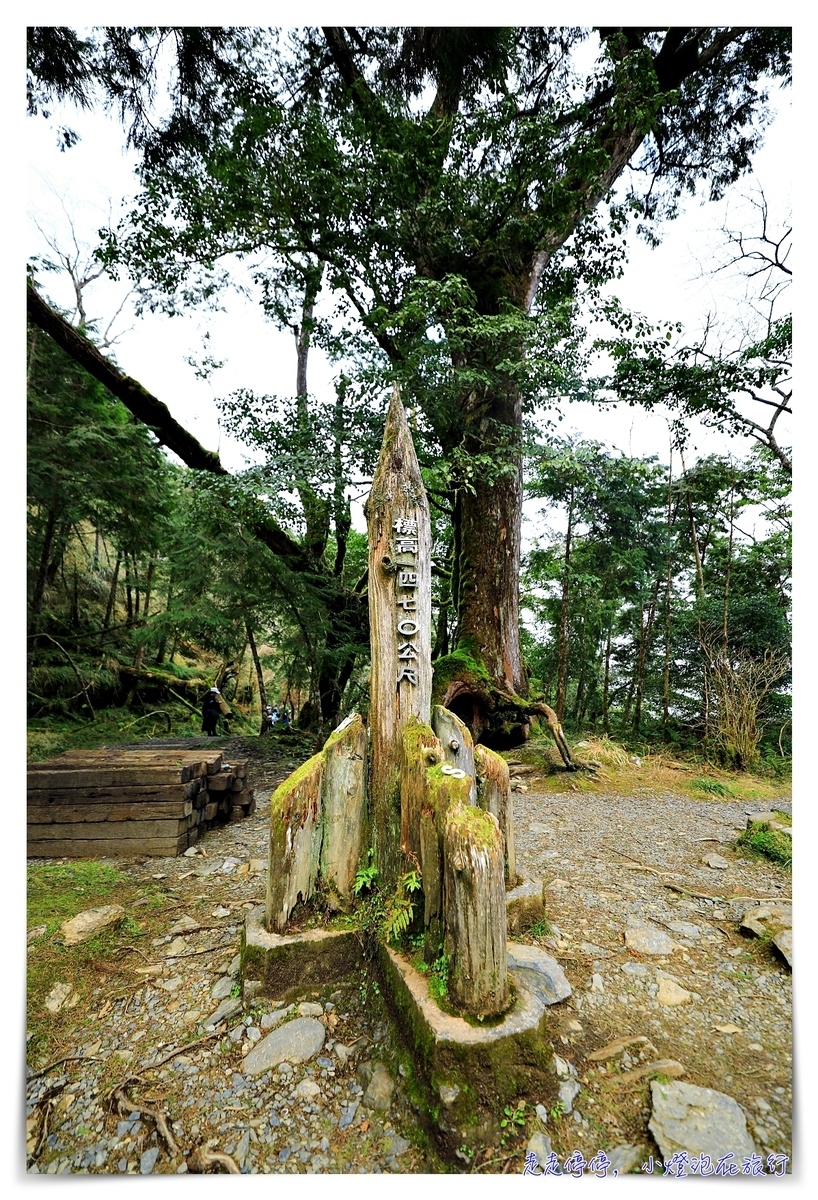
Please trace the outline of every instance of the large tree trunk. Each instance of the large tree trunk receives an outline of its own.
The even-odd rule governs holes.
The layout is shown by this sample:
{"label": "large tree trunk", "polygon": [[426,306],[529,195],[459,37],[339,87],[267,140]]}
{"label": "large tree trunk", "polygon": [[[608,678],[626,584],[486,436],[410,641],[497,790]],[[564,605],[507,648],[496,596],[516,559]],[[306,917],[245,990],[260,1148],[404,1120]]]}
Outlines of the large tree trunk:
{"label": "large tree trunk", "polygon": [[260,734],[264,734],[271,726],[271,720],[267,713],[268,699],[262,669],[252,628],[248,619],[245,624],[246,633],[254,666],[259,692],[261,712],[261,719]]}
{"label": "large tree trunk", "polygon": [[478,479],[473,490],[464,487],[458,491],[455,520],[459,528],[459,587],[456,641],[482,663],[494,683],[502,690],[519,696],[527,695],[527,680],[522,660],[519,635],[519,587],[522,499],[523,495],[520,447],[521,425],[520,396],[515,392],[478,407],[472,396],[466,404],[466,421],[492,422],[500,432],[487,437],[470,436],[468,448],[472,453],[495,454],[509,469],[491,481]]}
{"label": "large tree trunk", "polygon": [[34,588],[31,609],[31,620],[32,628],[36,631],[41,618],[47,581],[48,568],[57,527],[58,513],[56,509],[51,509],[48,514],[45,525],[38,573]]}
{"label": "large tree trunk", "polygon": [[568,618],[570,594],[570,564],[574,498],[574,489],[572,485],[570,493],[564,551],[559,637],[559,658],[556,709],[557,716],[560,723],[564,718],[567,689],[568,631]]}

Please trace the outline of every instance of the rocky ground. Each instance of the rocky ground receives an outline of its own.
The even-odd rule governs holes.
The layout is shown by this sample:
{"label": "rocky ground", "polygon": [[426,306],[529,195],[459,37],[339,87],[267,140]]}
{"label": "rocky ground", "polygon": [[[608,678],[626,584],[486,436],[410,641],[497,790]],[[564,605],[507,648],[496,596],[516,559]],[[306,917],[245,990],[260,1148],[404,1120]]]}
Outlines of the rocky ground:
{"label": "rocky ground", "polygon": [[[343,984],[313,991],[289,1006],[259,995],[239,999],[236,973],[245,910],[263,902],[266,881],[267,801],[273,787],[297,762],[276,764],[250,763],[259,808],[253,816],[207,833],[189,857],[119,861],[115,865],[153,898],[130,908],[131,929],[150,926],[150,937],[120,939],[117,975],[103,979],[80,1007],[70,980],[57,980],[46,994],[30,998],[40,1013],[70,1020],[59,1054],[29,1062],[27,1086],[29,1172],[44,1173],[184,1173],[203,1169],[261,1173],[442,1172],[429,1132],[412,1105],[412,1061],[389,1019],[374,972],[365,969]],[[674,1080],[727,1094],[738,1102],[764,1173],[779,1173],[790,1156],[792,1100],[791,975],[766,938],[748,939],[739,934],[739,920],[754,898],[790,897],[790,877],[774,864],[740,857],[733,848],[748,806],[729,801],[639,790],[629,795],[539,792],[535,786],[514,796],[518,868],[546,884],[548,922],[527,935],[556,957],[574,989],[571,998],[551,1008],[557,1072],[550,1096],[530,1097],[526,1108],[507,1116],[501,1143],[461,1162],[464,1171],[523,1171],[526,1151],[592,1160],[603,1148],[623,1171],[660,1156],[650,1080]],[[254,1074],[252,1049],[274,1029],[282,1043],[275,1062]],[[706,866],[702,860],[716,852],[725,866]]]}

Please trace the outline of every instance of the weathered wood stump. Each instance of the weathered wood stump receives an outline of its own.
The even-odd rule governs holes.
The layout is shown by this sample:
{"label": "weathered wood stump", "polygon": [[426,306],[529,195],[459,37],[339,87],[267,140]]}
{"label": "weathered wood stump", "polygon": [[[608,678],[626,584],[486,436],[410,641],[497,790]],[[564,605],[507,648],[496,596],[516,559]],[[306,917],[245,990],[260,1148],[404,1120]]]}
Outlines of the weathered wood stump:
{"label": "weathered wood stump", "polygon": [[470,792],[470,803],[477,803],[477,790],[475,782],[475,749],[471,734],[467,726],[457,715],[440,705],[435,705],[432,710],[432,728],[440,741],[447,761],[457,768],[462,770],[473,780]]}
{"label": "weathered wood stump", "polygon": [[430,727],[412,716],[405,725],[402,734],[400,766],[401,826],[401,849],[406,856],[420,867],[421,859],[421,814],[427,799],[426,770],[444,760],[442,745]]}
{"label": "weathered wood stump", "polygon": [[420,858],[424,899],[424,959],[431,964],[440,956],[444,945],[444,839],[447,815],[451,806],[468,805],[472,780],[459,770],[444,762],[426,768],[420,827]]}
{"label": "weathered wood stump", "polygon": [[361,853],[365,811],[365,787],[367,735],[362,718],[354,713],[328,739],[323,750],[325,761],[321,787],[321,807],[323,826],[320,856],[320,872],[327,890],[327,901],[331,908],[347,909],[352,901],[354,881]]}
{"label": "weathered wood stump", "polygon": [[268,929],[282,933],[296,903],[309,900],[316,892],[319,873],[325,883],[328,905],[332,908],[343,908],[349,905],[361,850],[364,819],[366,731],[361,717],[354,713],[331,734],[321,751],[306,762],[276,789],[271,799],[271,825],[265,921]]}
{"label": "weathered wood stump", "polygon": [[271,829],[266,904],[266,924],[268,929],[282,932],[297,902],[308,900],[313,894],[320,856],[320,799],[325,757],[323,750],[301,766],[276,789],[271,799]]}
{"label": "weathered wood stump", "polygon": [[505,877],[509,887],[515,887],[517,880],[516,857],[514,837],[513,804],[508,765],[500,755],[480,744],[474,749],[477,780],[477,805],[496,817],[505,842]]}
{"label": "weathered wood stump", "polygon": [[506,947],[506,916],[503,862],[503,840],[496,818],[476,807],[461,803],[449,806],[446,818],[444,841],[444,903],[445,951],[450,960],[448,988],[453,1003],[468,1013],[479,1018],[494,1017],[505,1011],[509,1002]]}

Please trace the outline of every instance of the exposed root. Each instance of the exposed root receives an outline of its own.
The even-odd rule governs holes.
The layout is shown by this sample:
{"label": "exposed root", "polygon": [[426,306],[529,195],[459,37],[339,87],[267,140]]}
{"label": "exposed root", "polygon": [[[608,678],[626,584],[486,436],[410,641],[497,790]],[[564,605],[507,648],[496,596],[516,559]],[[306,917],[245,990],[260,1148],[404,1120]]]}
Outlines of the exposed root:
{"label": "exposed root", "polygon": [[210,1139],[192,1151],[186,1160],[189,1173],[204,1173],[210,1168],[220,1166],[228,1173],[235,1174],[241,1174],[239,1166],[231,1156],[223,1152],[211,1150],[216,1143],[216,1139]]}
{"label": "exposed root", "polygon": [[142,1081],[147,1072],[155,1070],[178,1055],[189,1052],[193,1049],[221,1036],[221,1032],[217,1030],[195,1041],[174,1048],[156,1062],[145,1067],[143,1072],[129,1075],[111,1088],[105,1095],[103,1099],[104,1103],[111,1106],[118,1092],[122,1091],[134,1083]]}
{"label": "exposed root", "polygon": [[132,1101],[122,1086],[113,1093],[112,1100],[116,1105],[117,1112],[121,1115],[135,1112],[149,1117],[154,1121],[157,1132],[164,1140],[172,1156],[179,1154],[179,1148],[168,1126],[166,1116],[160,1109],[153,1109],[141,1102],[137,1104]]}
{"label": "exposed root", "polygon": [[34,1114],[27,1120],[27,1165],[34,1163],[41,1153],[45,1144],[49,1130],[50,1115],[66,1083],[52,1087],[40,1100]]}
{"label": "exposed root", "polygon": [[68,1062],[82,1059],[89,1062],[94,1061],[98,1061],[97,1057],[87,1057],[82,1054],[76,1054],[63,1057],[52,1062],[38,1071],[33,1073],[27,1077],[26,1082],[28,1083],[47,1074],[56,1067]]}

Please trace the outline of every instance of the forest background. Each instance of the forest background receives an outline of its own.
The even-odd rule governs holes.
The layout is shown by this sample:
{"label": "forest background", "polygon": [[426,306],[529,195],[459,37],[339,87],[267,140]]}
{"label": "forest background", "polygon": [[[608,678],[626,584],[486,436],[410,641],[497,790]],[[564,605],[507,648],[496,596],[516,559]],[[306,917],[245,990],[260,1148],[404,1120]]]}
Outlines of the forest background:
{"label": "forest background", "polygon": [[[23,523],[19,516],[24,506],[22,498],[22,473],[19,466],[20,453],[12,450],[11,461],[6,464],[6,486],[12,485],[10,504],[15,515],[14,530],[15,544],[12,548],[11,556],[12,576],[19,580],[23,572],[25,560]],[[16,640],[15,657],[12,661],[10,676],[14,686],[9,689],[15,695],[3,697],[7,715],[7,725],[12,735],[12,741],[15,746],[22,746],[24,717],[19,699],[24,673],[24,643],[22,635]],[[799,498],[799,505],[803,511],[814,511],[813,480],[802,476],[796,483],[796,494]],[[23,617],[19,588],[10,589],[4,589],[4,605],[12,601],[11,621],[22,633]],[[797,661],[803,664],[800,671],[807,673],[813,654],[811,638],[803,636],[797,642]],[[24,437],[19,422],[19,412],[10,415],[9,427],[11,447],[23,446]],[[14,331],[15,345],[20,346],[23,336],[21,329],[19,302],[19,290],[15,294],[16,307],[7,329]],[[20,237],[12,237],[6,245],[4,253],[10,256],[17,270],[23,245]],[[804,446],[803,455],[807,454],[806,445],[812,434],[811,419],[808,415],[799,422],[799,449]],[[794,155],[792,166],[794,177],[807,166],[798,155]],[[17,395],[23,389],[23,373],[18,362],[16,380],[13,386]],[[30,130],[24,127],[20,121],[21,145],[30,138]],[[214,446],[215,442],[205,433],[201,433],[201,441],[208,446]],[[10,228],[22,228],[22,214],[17,212],[18,224],[10,223]],[[802,96],[811,85],[807,80],[801,80]],[[811,246],[802,248],[808,264],[811,254]],[[139,371],[129,365],[125,368],[137,377],[141,378]],[[668,238],[673,236],[672,224],[668,229]],[[610,447],[610,440],[603,436],[602,441]],[[641,413],[635,416],[637,424],[641,422]],[[13,273],[6,271],[5,276],[7,281]],[[157,394],[163,397],[163,391],[156,387]],[[798,727],[798,711],[796,707],[796,731]],[[796,671],[796,689],[798,685],[798,671]],[[796,622],[796,636],[798,639],[798,622]],[[804,566],[804,580],[808,576]],[[805,825],[810,817],[805,814]],[[22,156],[18,156],[18,161],[22,163]],[[744,20],[753,18],[745,15]],[[122,360],[124,365],[125,360],[123,351]],[[805,713],[802,720],[808,719]]]}
{"label": "forest background", "polygon": [[[362,548],[353,520],[355,489],[366,488],[380,418],[369,406],[373,386],[383,390],[389,371],[384,374],[385,359],[422,415],[418,434],[432,439],[426,452],[432,496],[437,496],[437,657],[443,674],[458,674],[460,692],[445,696],[496,740],[512,736],[525,715],[519,702],[544,692],[555,704],[559,719],[611,732],[611,713],[618,708],[619,732],[643,733],[661,710],[661,733],[666,743],[683,740],[686,730],[732,765],[749,765],[758,756],[751,729],[726,733],[713,716],[720,668],[705,644],[720,632],[741,658],[785,652],[788,599],[787,506],[783,507],[789,452],[781,449],[781,424],[774,428],[754,419],[770,407],[778,420],[775,391],[761,392],[787,378],[779,368],[787,337],[788,217],[757,186],[743,193],[744,213],[722,205],[723,228],[711,252],[724,277],[733,265],[746,292],[728,319],[710,310],[697,330],[651,316],[649,325],[637,308],[619,307],[611,295],[626,271],[624,244],[636,245],[633,228],[641,218],[647,242],[656,241],[662,206],[673,216],[687,188],[683,153],[674,167],[673,154],[657,170],[671,181],[662,198],[633,186],[633,177],[610,175],[616,188],[603,218],[560,217],[552,196],[552,224],[567,220],[574,237],[559,233],[540,292],[545,297],[524,331],[502,301],[479,293],[490,275],[475,276],[475,287],[443,260],[422,272],[430,276],[427,290],[404,284],[392,297],[375,276],[401,247],[373,241],[369,254],[387,256],[374,271],[364,261],[361,284],[349,284],[348,263],[338,273],[339,254],[354,252],[315,247],[303,220],[293,235],[303,250],[285,257],[283,271],[258,266],[260,242],[244,290],[259,287],[266,316],[297,333],[298,371],[296,400],[254,393],[246,385],[227,393],[219,386],[223,423],[256,449],[254,466],[243,474],[244,494],[215,493],[206,480],[182,487],[184,499],[152,499],[140,489],[149,449],[134,442],[131,451],[144,456],[133,477],[131,499],[124,476],[107,480],[86,476],[55,488],[65,441],[37,443],[37,431],[54,429],[54,410],[34,420],[30,611],[36,663],[32,666],[33,701],[47,714],[53,691],[59,709],[79,700],[89,706],[93,690],[134,706],[137,685],[115,678],[123,664],[103,654],[87,682],[55,635],[68,621],[71,637],[94,638],[86,617],[81,617],[82,590],[96,589],[102,627],[96,631],[108,644],[118,626],[118,589],[124,604],[135,673],[144,695],[152,678],[145,656],[164,668],[170,638],[170,669],[180,636],[192,636],[220,658],[217,683],[249,641],[260,693],[265,691],[253,626],[258,628],[261,607],[269,624],[272,594],[279,590],[275,635],[287,661],[275,697],[298,709],[302,726],[336,720],[344,688],[365,688],[362,624],[353,602],[356,588],[342,573],[359,569]],[[104,245],[109,270],[130,273],[137,290],[128,297],[135,310],[181,310],[220,306],[223,282],[218,269],[202,269],[202,255],[235,263],[256,235],[242,232],[242,213],[220,222],[209,214],[232,204],[229,187],[216,182],[206,218],[194,217],[181,243],[170,241],[162,207],[176,204],[176,226],[191,210],[191,188],[176,173],[147,166],[150,191],[136,236],[111,215]],[[597,439],[562,436],[558,423],[572,405],[589,395],[623,397],[638,408],[637,425],[641,434],[646,410],[668,400],[668,441],[673,435],[678,458],[676,473],[644,458],[634,470]],[[68,223],[56,234],[53,217],[34,216],[42,247],[31,266],[39,286],[52,281],[74,285],[74,313],[70,318],[85,328],[92,285],[102,274],[72,215],[72,201],[59,195]],[[552,526],[533,541],[529,533],[521,602],[527,619],[522,635],[526,662],[517,644],[517,588],[514,554],[502,580],[496,578],[485,532],[497,527],[502,544],[509,511],[555,509],[563,529]],[[248,507],[258,503],[259,494],[278,497],[274,523],[278,523],[276,551],[290,535],[301,538],[300,547],[286,546],[277,581],[271,577],[254,597],[249,580],[265,573],[261,562],[235,561]],[[731,434],[753,432],[774,451],[744,462],[731,448],[690,471],[683,465],[695,450],[690,434],[702,412],[705,424]],[[720,194],[739,175],[757,129],[745,145],[729,133],[702,179],[690,189],[694,205],[706,193]],[[767,726],[779,722],[778,755],[787,739],[786,671],[767,681],[756,705],[764,704]],[[528,338],[528,365],[522,375],[492,366],[481,343],[505,344],[513,362],[520,338]],[[361,321],[336,322],[321,294],[322,274],[347,293]],[[331,401],[314,399],[311,373],[321,348],[337,365]],[[216,180],[229,168],[230,138],[244,136],[225,127],[223,148],[209,148],[205,170]],[[297,147],[296,168],[324,152],[309,121],[289,134],[307,141]],[[335,426],[333,471],[315,461],[316,432]],[[60,589],[63,611],[50,631],[35,629],[45,605]],[[349,220],[361,220],[361,199],[337,191],[326,211],[324,226],[338,204],[351,205]],[[594,322],[609,356],[608,378],[593,380],[600,358],[593,354]],[[712,154],[706,124],[673,133]],[[200,376],[209,376],[217,344],[205,345],[205,352],[187,359]],[[475,397],[483,391],[490,433],[468,433],[479,417]],[[180,167],[196,176],[195,147],[182,145],[176,154]],[[322,186],[320,173],[308,177],[297,204],[309,203]],[[35,373],[55,369],[40,361],[44,343],[34,336],[30,361]],[[73,474],[94,457],[83,442],[83,431],[71,442],[79,456]],[[752,524],[761,504],[774,522],[760,539]],[[176,567],[155,550],[161,535],[175,542]],[[91,513],[95,545],[88,553],[78,522]],[[518,412],[507,425],[502,388],[511,386]],[[503,431],[518,422],[525,446],[505,444]],[[763,577],[766,597],[757,588],[751,603],[742,582],[748,571],[757,584]],[[164,613],[154,611],[148,628],[144,611],[164,588]],[[526,455],[526,486],[515,480],[514,456]],[[326,577],[305,582],[303,568],[320,561]],[[459,202],[489,206],[498,199],[485,191],[479,199],[462,194]],[[554,153],[523,139],[515,153]],[[481,70],[494,71],[490,55],[505,53],[504,46],[489,46]],[[593,68],[593,54],[579,43],[580,68]],[[106,315],[95,334],[117,341]],[[652,292],[656,274],[642,272],[641,293]],[[78,564],[76,544],[67,564],[69,541],[83,543],[85,564]],[[71,133],[63,159],[81,157]],[[116,542],[115,562],[101,526],[106,523]],[[280,132],[252,130],[275,147]],[[151,353],[141,355],[146,368],[132,373],[150,378]],[[373,288],[379,303],[372,307],[359,288]],[[488,235],[471,212],[474,237]],[[454,376],[441,374],[441,363],[455,361]],[[742,412],[736,396],[755,390]],[[654,381],[662,374],[672,379],[672,391]],[[205,344],[218,324],[208,315]],[[377,314],[396,311],[397,327]],[[425,341],[411,327],[429,325]],[[274,204],[275,197],[256,197],[254,204]],[[174,523],[169,509],[188,508]],[[758,252],[776,255],[759,267]],[[580,179],[588,164],[569,167]],[[498,136],[489,128],[466,136]],[[501,245],[494,252],[506,256],[517,252]],[[569,50],[553,55],[555,70]],[[205,174],[193,186],[211,188]],[[533,64],[542,50],[526,49]]]}

